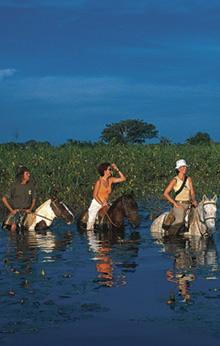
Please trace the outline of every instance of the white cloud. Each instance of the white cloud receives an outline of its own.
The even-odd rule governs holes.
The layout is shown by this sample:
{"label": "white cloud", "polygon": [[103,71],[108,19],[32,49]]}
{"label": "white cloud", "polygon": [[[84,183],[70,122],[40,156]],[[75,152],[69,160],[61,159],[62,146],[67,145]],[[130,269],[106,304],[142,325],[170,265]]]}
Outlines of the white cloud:
{"label": "white cloud", "polygon": [[34,78],[26,78],[17,80],[9,83],[5,87],[5,95],[13,95],[13,98],[19,100],[30,100],[45,101],[50,103],[71,102],[69,103],[88,102],[95,102],[110,98],[115,96],[115,97],[131,91],[132,86],[124,80],[118,77],[88,77],[80,76],[82,77],[62,76],[46,76],[48,77]]}
{"label": "white cloud", "polygon": [[[97,77],[79,76],[48,76],[40,78],[24,78],[8,79],[2,86],[0,96],[0,109],[8,115],[5,119],[5,123],[16,123],[24,141],[29,139],[26,134],[31,132],[31,138],[40,138],[42,131],[37,124],[48,122],[52,120],[57,139],[61,142],[65,142],[66,138],[97,140],[106,123],[116,122],[137,117],[155,125],[163,135],[174,141],[181,142],[190,136],[192,132],[205,131],[203,124],[207,124],[207,130],[210,134],[212,139],[218,138],[217,133],[214,137],[213,120],[218,125],[218,117],[220,85],[211,83],[182,85],[169,83],[140,83],[131,79],[103,76]],[[21,114],[26,118],[25,134],[20,128],[19,121]],[[49,138],[48,130],[43,139],[54,142],[55,138]],[[58,139],[61,133],[63,137],[65,131],[65,138]],[[36,129],[32,128],[36,122]],[[30,132],[26,131],[29,125]],[[181,127],[183,122],[186,127]],[[208,128],[209,123],[212,129]],[[93,125],[94,130],[90,131]],[[198,120],[196,123],[194,117]]]}
{"label": "white cloud", "polygon": [[[4,100],[11,99],[23,101],[28,100],[42,102],[46,102],[52,104],[68,104],[86,106],[90,106],[96,104],[106,104],[121,102],[118,100],[128,100],[131,102],[138,99],[145,103],[150,100],[161,99],[159,100],[167,99],[172,100],[183,96],[186,98],[197,97],[202,99],[211,97],[213,94],[213,84],[206,84],[182,85],[178,84],[140,83],[134,80],[117,77],[89,77],[83,76],[79,77],[69,76],[49,76],[38,78],[28,78],[12,80],[4,85],[4,94],[2,93]],[[214,90],[218,93],[220,92],[220,87],[217,83]],[[7,75],[0,72],[0,78]]]}
{"label": "white cloud", "polygon": [[18,71],[15,69],[3,69],[5,70],[0,70],[0,80],[2,80],[9,77],[11,77]]}

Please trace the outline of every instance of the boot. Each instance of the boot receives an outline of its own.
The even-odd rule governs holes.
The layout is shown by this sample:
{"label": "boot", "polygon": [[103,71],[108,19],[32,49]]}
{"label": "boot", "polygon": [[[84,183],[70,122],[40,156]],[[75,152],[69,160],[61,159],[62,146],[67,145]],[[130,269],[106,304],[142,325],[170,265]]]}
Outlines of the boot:
{"label": "boot", "polygon": [[178,235],[180,228],[181,230],[182,225],[180,222],[179,224],[175,224],[170,226],[168,230],[165,231],[165,236],[170,236],[174,237]]}
{"label": "boot", "polygon": [[174,222],[175,218],[173,209],[171,209],[169,213],[165,218],[163,224],[163,226],[169,227]]}

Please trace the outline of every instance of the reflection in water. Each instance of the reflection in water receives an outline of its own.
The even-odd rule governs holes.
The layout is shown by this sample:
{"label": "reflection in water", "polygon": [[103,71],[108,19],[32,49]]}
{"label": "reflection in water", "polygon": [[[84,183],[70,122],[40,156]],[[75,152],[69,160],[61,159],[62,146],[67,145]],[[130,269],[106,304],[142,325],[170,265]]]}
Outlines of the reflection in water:
{"label": "reflection in water", "polygon": [[72,243],[73,235],[71,231],[63,232],[61,236],[57,237],[50,229],[44,231],[26,230],[21,230],[18,232],[13,232],[9,231],[7,232],[8,236],[8,249],[9,253],[13,249],[16,253],[16,255],[22,256],[25,261],[31,261],[36,260],[39,254],[39,251],[48,255],[47,258],[48,261],[53,259],[49,256],[55,251],[60,251],[62,248],[67,246]]}
{"label": "reflection in water", "polygon": [[[163,259],[163,267],[168,269],[166,278],[170,281],[156,277],[157,272],[161,273],[161,255],[158,251],[158,247],[149,235],[149,227],[140,226],[140,235],[137,231],[130,233],[130,227],[126,228],[125,233],[79,233],[75,225],[68,227],[61,222],[58,227],[52,227],[50,231],[45,233],[22,233],[18,234],[4,231],[0,232],[0,270],[1,274],[0,287],[0,302],[1,306],[0,327],[0,337],[11,338],[11,330],[16,338],[18,333],[23,333],[25,338],[25,333],[32,333],[38,330],[43,331],[69,324],[71,330],[78,325],[74,322],[81,320],[85,331],[90,323],[90,319],[98,317],[97,326],[101,317],[115,322],[108,328],[121,328],[117,318],[119,310],[120,322],[124,317],[128,330],[138,323],[136,317],[146,316],[146,335],[152,326],[152,318],[165,328],[170,324],[179,323],[181,328],[189,328],[198,331],[215,329],[219,337],[220,301],[220,291],[216,280],[207,281],[203,278],[213,278],[220,275],[217,271],[217,264],[215,244],[212,239],[186,239],[170,242],[161,241],[160,245],[166,253]],[[175,310],[175,315],[168,309],[161,309],[161,305],[168,299],[167,286],[174,290],[170,294]],[[134,287],[141,287],[137,295],[134,291]],[[181,303],[187,299],[187,293],[190,297],[189,303]],[[114,287],[122,286],[119,290]]]}
{"label": "reflection in water", "polygon": [[[125,234],[123,230],[119,232],[106,231],[104,232],[89,231],[81,230],[81,233],[88,239],[88,243],[91,250],[94,255],[93,260],[95,261],[95,265],[99,284],[109,287],[113,287],[114,286],[118,287],[126,284],[126,277],[125,272],[132,268],[134,271],[137,265],[133,260],[137,255],[140,237],[138,232],[133,232],[130,234],[128,239],[125,239]],[[120,269],[120,272],[118,274],[116,269]]]}
{"label": "reflection in water", "polygon": [[[190,294],[188,293],[189,283],[195,280],[196,278],[197,277],[193,274],[174,274],[172,269],[171,269],[166,272],[166,273],[168,277],[167,280],[173,282],[178,285],[179,292],[182,297],[183,295],[184,301],[189,302],[191,298]],[[171,300],[168,301],[168,303],[172,303],[173,298],[171,297],[170,296]]]}
{"label": "reflection in water", "polygon": [[[176,284],[178,288],[179,294],[185,302],[191,302],[190,288],[192,284],[196,279],[196,273],[204,269],[205,277],[207,279],[216,279],[216,273],[218,269],[217,254],[215,243],[213,238],[199,237],[183,238],[179,238],[167,239],[163,241],[163,250],[171,256],[174,261],[173,268],[166,270],[167,280]],[[170,298],[167,303],[174,307],[175,298],[173,293],[171,290],[170,294]]]}

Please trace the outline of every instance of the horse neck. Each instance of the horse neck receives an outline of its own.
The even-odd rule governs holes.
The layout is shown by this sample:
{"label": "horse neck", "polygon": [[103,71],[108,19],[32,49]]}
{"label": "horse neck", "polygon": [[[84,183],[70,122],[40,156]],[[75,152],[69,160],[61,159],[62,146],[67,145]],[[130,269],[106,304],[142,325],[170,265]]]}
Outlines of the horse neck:
{"label": "horse neck", "polygon": [[197,216],[198,214],[199,218],[203,220],[204,219],[203,216],[203,205],[201,201],[196,208]]}
{"label": "horse neck", "polygon": [[50,205],[51,205],[51,199],[48,200],[41,205],[41,206],[36,209],[35,213],[42,216],[46,217],[52,220],[56,217],[56,216],[52,209]]}
{"label": "horse neck", "polygon": [[124,218],[124,210],[122,202],[122,199],[119,199],[117,202],[112,205],[108,212],[109,215],[113,222],[115,222],[117,224],[121,224],[123,222]]}
{"label": "horse neck", "polygon": [[205,220],[204,221],[203,208],[203,204],[201,201],[196,208],[196,215],[198,222],[199,222],[201,231],[205,231],[206,230],[206,226],[204,222]]}

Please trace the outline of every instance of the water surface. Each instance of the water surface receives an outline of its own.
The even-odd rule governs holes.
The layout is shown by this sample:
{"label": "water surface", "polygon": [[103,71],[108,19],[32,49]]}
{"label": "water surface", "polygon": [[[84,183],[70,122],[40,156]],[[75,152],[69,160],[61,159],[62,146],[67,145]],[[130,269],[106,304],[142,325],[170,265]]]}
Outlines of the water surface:
{"label": "water surface", "polygon": [[219,247],[220,243],[219,228],[214,239],[178,239],[166,243],[152,237],[150,233],[150,223],[148,209],[141,207],[141,226],[135,231],[127,225],[124,232],[113,236],[106,234],[80,233],[75,225],[67,226],[62,222],[55,222],[51,229],[43,234],[32,232],[14,234],[1,230],[0,237],[0,299],[1,305],[0,328],[0,342],[6,345],[55,345],[110,345],[114,344],[139,345],[181,345],[198,343],[202,345],[219,345],[220,335],[219,323],[220,319]]}

